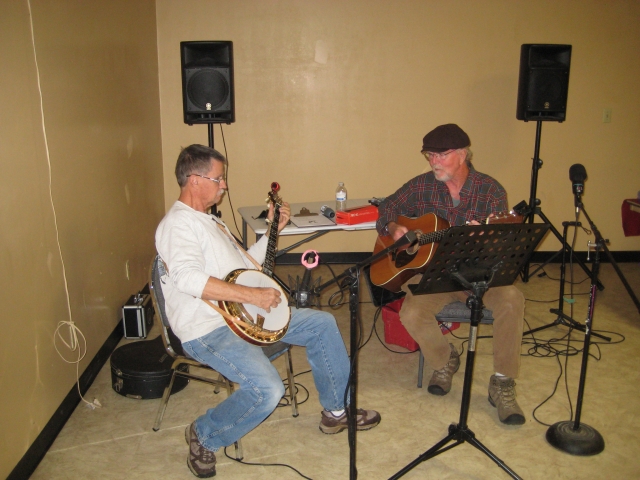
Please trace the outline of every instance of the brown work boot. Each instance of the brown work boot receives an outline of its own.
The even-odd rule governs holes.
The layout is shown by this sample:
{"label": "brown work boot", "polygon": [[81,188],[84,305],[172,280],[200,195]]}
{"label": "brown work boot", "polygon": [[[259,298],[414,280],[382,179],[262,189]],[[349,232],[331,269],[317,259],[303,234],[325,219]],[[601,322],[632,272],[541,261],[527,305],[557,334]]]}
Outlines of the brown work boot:
{"label": "brown work boot", "polygon": [[510,425],[521,425],[525,423],[525,419],[523,411],[519,406],[516,399],[515,380],[509,377],[492,375],[490,379],[488,400],[492,406],[497,407],[499,419],[503,423]]}
{"label": "brown work boot", "polygon": [[[348,428],[348,423],[346,411],[336,418],[330,411],[324,410],[321,413],[321,420],[319,428],[324,434],[336,434]],[[357,409],[356,427],[357,431],[366,430],[373,428],[379,424],[381,420],[381,416],[377,411],[371,410]]]}
{"label": "brown work boot", "polygon": [[442,396],[446,394],[450,391],[452,383],[452,378],[459,368],[460,364],[459,355],[455,348],[452,344],[449,344],[451,351],[449,361],[442,369],[434,371],[428,385],[428,391],[432,394]]}
{"label": "brown work boot", "polygon": [[194,475],[199,478],[207,478],[215,476],[216,472],[215,466],[216,462],[216,457],[214,452],[207,449],[201,445],[195,431],[194,422],[185,429],[185,438],[189,446],[189,453],[187,457],[187,463],[189,468]]}

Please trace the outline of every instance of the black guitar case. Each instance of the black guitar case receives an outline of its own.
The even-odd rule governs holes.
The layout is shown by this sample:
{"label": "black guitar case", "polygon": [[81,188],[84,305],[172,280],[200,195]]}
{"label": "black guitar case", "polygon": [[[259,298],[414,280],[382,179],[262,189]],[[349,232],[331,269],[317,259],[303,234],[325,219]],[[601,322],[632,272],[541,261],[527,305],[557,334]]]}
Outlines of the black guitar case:
{"label": "black guitar case", "polygon": [[[173,361],[172,357],[167,354],[160,336],[152,340],[134,342],[119,347],[113,352],[110,359],[112,382],[112,386],[116,393],[133,399],[150,399],[161,398],[171,378],[171,368]],[[174,381],[171,394],[178,392],[185,388],[190,379],[178,376]],[[182,365],[179,369],[183,371],[188,371],[188,365]]]}

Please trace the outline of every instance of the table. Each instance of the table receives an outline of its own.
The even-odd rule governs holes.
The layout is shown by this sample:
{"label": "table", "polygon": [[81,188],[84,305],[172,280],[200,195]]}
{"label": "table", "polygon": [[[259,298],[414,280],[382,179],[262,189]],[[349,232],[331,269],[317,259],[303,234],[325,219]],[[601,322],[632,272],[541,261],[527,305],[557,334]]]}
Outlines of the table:
{"label": "table", "polygon": [[[296,227],[292,222],[284,228],[279,234],[280,236],[297,235],[308,235],[306,238],[290,246],[278,251],[276,256],[278,257],[301,245],[310,241],[331,231],[344,231],[367,230],[375,229],[375,221],[351,225],[336,224],[327,226]],[[247,249],[247,240],[248,226],[253,230],[256,235],[256,241],[267,232],[267,225],[264,219],[257,218],[267,205],[260,205],[258,206],[240,207],[238,210],[242,218],[243,247]],[[290,204],[292,215],[299,213],[303,207],[314,213],[320,213],[320,209],[324,204],[335,210],[335,200],[329,201],[294,203]],[[349,199],[347,208],[351,208],[368,205],[368,199]]]}

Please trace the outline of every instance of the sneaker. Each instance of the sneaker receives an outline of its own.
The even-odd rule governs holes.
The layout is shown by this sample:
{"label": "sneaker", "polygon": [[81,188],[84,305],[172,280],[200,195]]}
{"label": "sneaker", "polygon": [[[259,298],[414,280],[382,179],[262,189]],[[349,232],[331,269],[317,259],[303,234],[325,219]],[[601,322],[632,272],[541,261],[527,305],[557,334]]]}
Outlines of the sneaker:
{"label": "sneaker", "polygon": [[201,445],[195,431],[194,422],[185,429],[185,438],[189,446],[189,453],[187,457],[187,463],[190,470],[197,478],[207,478],[215,476],[216,472],[215,466],[216,462],[216,457],[214,452],[207,449]]}
{"label": "sneaker", "polygon": [[451,351],[449,361],[442,369],[434,371],[428,385],[427,391],[432,394],[442,396],[448,393],[451,388],[453,375],[458,371],[460,364],[460,360],[459,355],[455,348],[452,344],[449,344]]}
{"label": "sneaker", "polygon": [[[336,418],[330,411],[324,410],[321,413],[321,420],[319,428],[324,434],[336,434],[348,428],[348,424],[346,411]],[[377,411],[371,410],[357,409],[357,414],[356,429],[359,431],[372,429],[379,424],[381,420],[381,416]]]}
{"label": "sneaker", "polygon": [[490,379],[488,400],[492,406],[497,407],[499,420],[503,423],[510,425],[521,425],[525,423],[525,418],[523,412],[516,401],[515,380],[509,377],[492,375]]}

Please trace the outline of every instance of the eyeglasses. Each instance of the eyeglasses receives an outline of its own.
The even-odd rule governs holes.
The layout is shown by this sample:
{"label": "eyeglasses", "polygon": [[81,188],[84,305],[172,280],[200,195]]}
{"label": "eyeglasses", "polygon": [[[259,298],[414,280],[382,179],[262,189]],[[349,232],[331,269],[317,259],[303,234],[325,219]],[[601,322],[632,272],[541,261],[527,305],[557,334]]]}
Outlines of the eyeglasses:
{"label": "eyeglasses", "polygon": [[219,183],[226,180],[223,178],[219,178],[217,179],[213,178],[198,174],[191,174],[186,177],[195,176],[199,176],[199,177],[207,179],[219,184],[221,184]]}
{"label": "eyeglasses", "polygon": [[436,159],[441,160],[454,151],[456,149],[452,149],[447,151],[439,153],[437,152],[422,152],[422,153],[428,161],[431,161]]}

